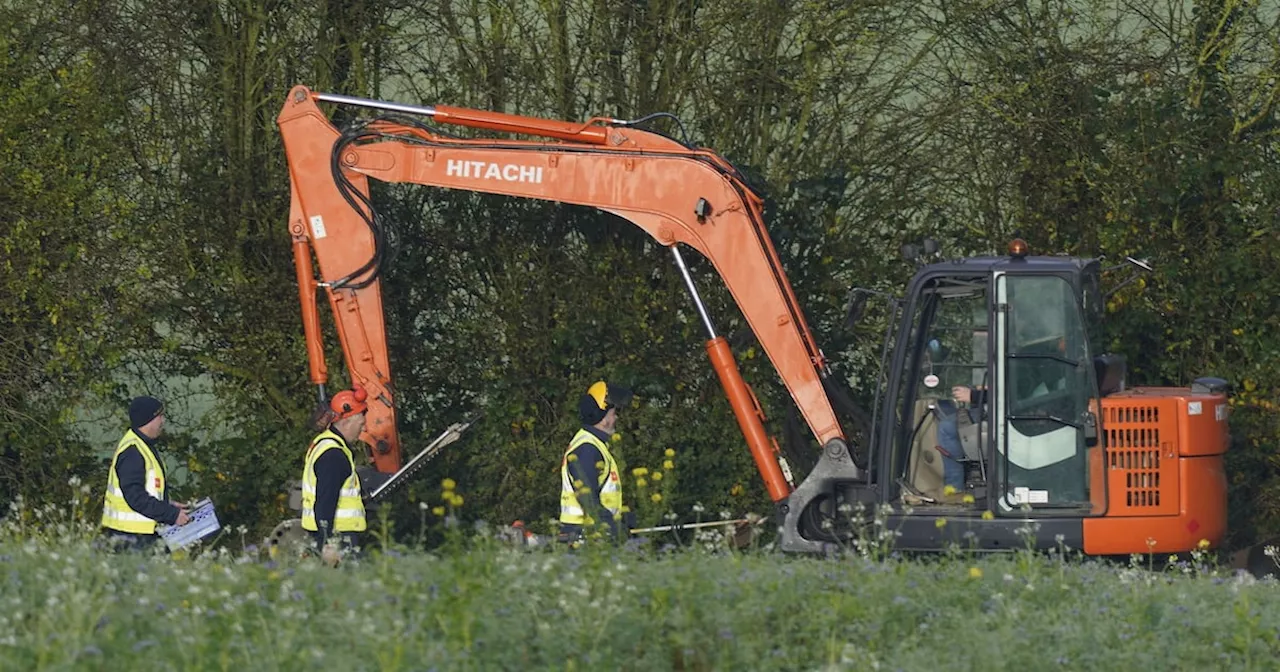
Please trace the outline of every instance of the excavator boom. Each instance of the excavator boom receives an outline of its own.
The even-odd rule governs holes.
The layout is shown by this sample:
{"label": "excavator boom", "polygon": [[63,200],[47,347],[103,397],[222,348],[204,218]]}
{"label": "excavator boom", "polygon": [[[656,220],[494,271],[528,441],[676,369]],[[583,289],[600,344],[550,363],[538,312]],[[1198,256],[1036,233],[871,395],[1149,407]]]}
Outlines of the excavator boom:
{"label": "excavator boom", "polygon": [[[395,419],[395,401],[378,276],[383,245],[368,194],[368,179],[507,195],[595,207],[633,222],[672,252],[708,334],[707,348],[772,500],[782,502],[794,489],[774,440],[765,432],[761,407],[741,376],[726,340],[716,332],[680,254],[679,244],[695,249],[716,268],[819,443],[829,451],[847,450],[846,440],[820,379],[827,366],[802,313],[762,218],[762,202],[727,161],[710,150],[690,148],[664,136],[607,117],[576,123],[441,106],[413,106],[312,92],[301,86],[293,88],[278,118],[292,181],[290,222],[312,381],[323,396],[327,375],[315,299],[318,287],[326,289],[351,377],[369,390],[371,402],[364,438],[380,471],[392,472],[401,466],[401,454]],[[381,110],[384,116],[345,132],[337,130],[317,105],[323,101]],[[529,139],[459,139],[425,125],[421,119],[524,136]],[[318,281],[310,258],[313,252],[319,268]]]}

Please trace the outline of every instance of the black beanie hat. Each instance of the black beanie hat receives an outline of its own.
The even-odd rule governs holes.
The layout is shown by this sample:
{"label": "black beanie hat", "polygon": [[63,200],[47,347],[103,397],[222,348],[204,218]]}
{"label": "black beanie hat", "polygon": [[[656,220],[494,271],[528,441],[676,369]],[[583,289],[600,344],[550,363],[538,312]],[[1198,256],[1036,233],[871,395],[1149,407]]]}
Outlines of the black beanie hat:
{"label": "black beanie hat", "polygon": [[581,422],[586,425],[594,425],[600,422],[604,418],[607,413],[607,409],[601,409],[593,397],[587,394],[583,394],[580,398],[578,406],[578,411]]}
{"label": "black beanie hat", "polygon": [[163,405],[161,401],[149,396],[141,396],[133,399],[129,406],[128,413],[132,429],[137,429],[146,424],[158,416],[163,412]]}
{"label": "black beanie hat", "polygon": [[582,422],[587,425],[594,425],[603,420],[609,409],[617,407],[624,407],[631,403],[633,395],[629,389],[597,380],[579,400],[579,415]]}

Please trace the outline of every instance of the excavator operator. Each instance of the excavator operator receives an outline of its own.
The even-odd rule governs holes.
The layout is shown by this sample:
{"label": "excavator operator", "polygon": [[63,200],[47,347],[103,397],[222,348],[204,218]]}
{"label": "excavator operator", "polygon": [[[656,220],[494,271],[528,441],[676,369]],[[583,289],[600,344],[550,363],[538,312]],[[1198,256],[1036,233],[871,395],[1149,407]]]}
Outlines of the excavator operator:
{"label": "excavator operator", "polygon": [[629,404],[632,397],[630,390],[597,380],[579,400],[578,411],[582,426],[571,440],[562,460],[561,469],[561,504],[559,542],[575,545],[580,544],[591,526],[604,525],[614,540],[626,538],[629,516],[624,515],[619,468],[608,448],[617,419],[618,409]]}
{"label": "excavator operator", "polygon": [[[975,434],[979,427],[985,428],[988,423],[982,422],[985,411],[983,407],[987,401],[987,390],[982,387],[957,385],[952,387],[952,404],[939,404],[939,421],[937,435],[944,468],[944,488],[950,488],[950,492],[944,491],[942,501],[948,503],[962,503],[966,488],[965,451],[963,446],[962,431]],[[968,404],[969,408],[962,408],[957,404]]]}
{"label": "excavator operator", "polygon": [[306,455],[302,480],[302,527],[311,533],[317,549],[327,562],[333,563],[337,546],[352,549],[358,547],[358,533],[366,530],[367,526],[359,479],[347,438],[359,436],[365,424],[367,392],[356,384],[352,389],[339,392],[330,400],[327,427],[311,441]]}

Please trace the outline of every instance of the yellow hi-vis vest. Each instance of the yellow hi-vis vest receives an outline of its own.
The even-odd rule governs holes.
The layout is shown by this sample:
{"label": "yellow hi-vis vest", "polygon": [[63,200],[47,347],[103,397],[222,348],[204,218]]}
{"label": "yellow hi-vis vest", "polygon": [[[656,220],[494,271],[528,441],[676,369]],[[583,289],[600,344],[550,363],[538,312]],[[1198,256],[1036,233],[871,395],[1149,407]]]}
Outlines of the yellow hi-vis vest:
{"label": "yellow hi-vis vest", "polygon": [[325,430],[312,441],[307,453],[302,480],[302,527],[309,531],[319,531],[315,513],[317,479],[314,469],[315,462],[326,451],[333,448],[340,448],[351,466],[351,474],[341,486],[331,533],[358,532],[366,530],[367,525],[359,480],[356,472],[352,454],[342,437],[332,430]]}
{"label": "yellow hi-vis vest", "polygon": [[132,534],[154,534],[156,529],[156,521],[131,509],[125,500],[120,485],[116,469],[118,459],[121,453],[131,447],[136,447],[143,458],[145,471],[144,480],[145,489],[148,494],[163,501],[166,491],[164,471],[148,444],[130,428],[118,443],[110,465],[101,525],[110,529]]}
{"label": "yellow hi-vis vest", "polygon": [[[599,491],[600,504],[616,518],[619,514],[622,506],[622,499],[620,477],[617,464],[604,442],[585,429],[580,429],[570,442],[569,447],[562,459],[561,471],[562,483],[560,523],[584,525],[598,522],[585,515],[577,496],[577,491],[571,478],[568,467],[570,455],[580,446],[589,443],[597,448],[603,457],[604,464],[599,469],[599,482],[595,484]],[[588,483],[581,486],[590,487]]]}

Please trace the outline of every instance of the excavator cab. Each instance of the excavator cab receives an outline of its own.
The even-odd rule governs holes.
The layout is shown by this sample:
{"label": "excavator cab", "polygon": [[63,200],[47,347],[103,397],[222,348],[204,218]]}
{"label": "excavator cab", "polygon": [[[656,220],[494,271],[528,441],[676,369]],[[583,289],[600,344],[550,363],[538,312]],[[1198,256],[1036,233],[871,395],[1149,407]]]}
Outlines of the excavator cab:
{"label": "excavator cab", "polygon": [[885,524],[899,532],[897,548],[934,551],[958,540],[954,533],[973,532],[974,543],[995,549],[1020,545],[1017,529],[1029,530],[1028,522],[1042,521],[1041,541],[1062,537],[1080,543],[1083,519],[1106,514],[1107,504],[1100,407],[1103,376],[1111,390],[1123,388],[1123,358],[1096,356],[1091,343],[1101,335],[1100,261],[1093,259],[1027,255],[1025,243],[1018,240],[1007,256],[975,257],[929,264],[917,270],[904,297],[894,302],[901,312],[891,338],[882,400],[868,453],[869,475],[862,481],[836,478],[820,463],[814,472],[826,488],[802,485],[796,492],[821,491],[821,495],[793,497],[790,507],[806,508],[793,534],[804,539],[783,546],[801,547],[814,543],[840,543],[856,533],[857,521],[840,521],[841,504],[857,502],[891,512]]}
{"label": "excavator cab", "polygon": [[894,476],[882,485],[888,501],[992,511],[998,513],[1033,511],[1086,513],[1092,510],[1089,453],[1098,448],[1098,389],[1089,338],[1099,267],[1097,261],[1048,257],[1032,258],[1013,256],[977,258],[931,265],[921,270],[912,282],[904,310],[888,388],[878,438],[883,447],[878,473]]}
{"label": "excavator cab", "polygon": [[1103,301],[1100,260],[1026,255],[1026,244],[1015,240],[1007,256],[976,257],[930,264],[918,269],[905,296],[890,303],[901,313],[887,335],[887,375],[871,443],[864,448],[869,468],[861,480],[824,456],[783,507],[790,515],[782,533],[782,548],[802,552],[851,543],[873,523],[868,516],[847,515],[849,510],[874,511],[901,551],[935,551],[955,544],[983,551],[1067,546],[1092,555],[1175,552],[1216,546],[1224,536],[1226,491],[1223,457],[1227,447],[1225,382],[1201,377],[1189,387],[1126,388],[1124,357],[1099,353]]}

